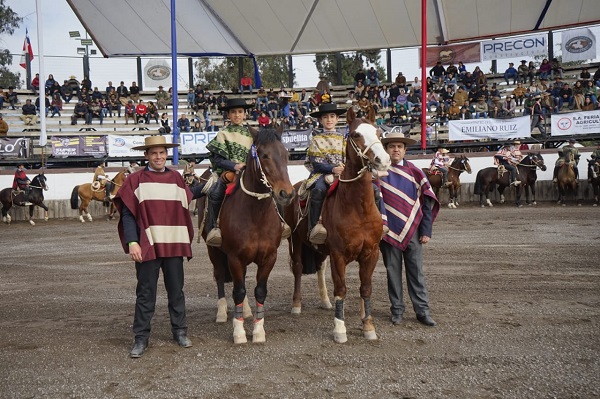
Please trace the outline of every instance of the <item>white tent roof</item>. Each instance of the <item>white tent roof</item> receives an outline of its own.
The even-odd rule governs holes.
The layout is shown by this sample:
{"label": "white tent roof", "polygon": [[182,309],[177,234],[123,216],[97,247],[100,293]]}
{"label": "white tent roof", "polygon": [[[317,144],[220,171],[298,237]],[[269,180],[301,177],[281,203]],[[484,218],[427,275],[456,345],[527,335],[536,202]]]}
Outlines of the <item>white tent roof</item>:
{"label": "white tent roof", "polygon": [[[177,0],[177,48],[180,55],[194,56],[224,54],[231,55],[266,55],[299,54],[367,49],[400,48],[421,45],[421,1],[417,0]],[[600,23],[600,8],[597,0],[428,0],[427,20],[428,44],[432,45],[528,33],[538,30],[546,30]],[[166,56],[171,55],[170,0],[66,0],[105,56],[142,56],[157,55]]]}

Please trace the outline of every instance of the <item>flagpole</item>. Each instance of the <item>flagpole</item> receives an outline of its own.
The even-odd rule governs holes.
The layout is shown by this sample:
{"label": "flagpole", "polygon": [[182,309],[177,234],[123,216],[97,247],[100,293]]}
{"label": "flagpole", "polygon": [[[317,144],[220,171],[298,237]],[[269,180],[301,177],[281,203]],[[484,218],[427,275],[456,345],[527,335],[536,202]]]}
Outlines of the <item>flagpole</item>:
{"label": "flagpole", "polygon": [[45,99],[45,82],[44,59],[43,32],[43,22],[41,4],[42,0],[36,0],[37,27],[38,49],[39,71],[40,78],[39,91],[40,119],[40,131],[39,144],[42,149],[42,166],[44,163],[44,152],[47,141],[46,124]]}

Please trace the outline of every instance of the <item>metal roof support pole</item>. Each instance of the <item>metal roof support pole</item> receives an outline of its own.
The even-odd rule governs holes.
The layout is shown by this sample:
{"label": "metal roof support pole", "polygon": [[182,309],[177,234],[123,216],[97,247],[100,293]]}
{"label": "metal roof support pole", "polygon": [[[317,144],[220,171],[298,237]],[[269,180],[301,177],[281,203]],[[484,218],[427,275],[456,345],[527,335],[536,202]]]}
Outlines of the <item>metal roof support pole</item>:
{"label": "metal roof support pole", "polygon": [[142,66],[141,57],[138,56],[136,59],[137,63],[137,84],[139,88],[140,91],[144,90],[143,87],[143,81]]}
{"label": "metal roof support pole", "polygon": [[421,77],[421,86],[422,84],[421,93],[421,135],[421,149],[425,152],[427,144],[426,139],[427,117],[426,111],[427,97],[427,82],[426,78],[427,54],[427,0],[421,0],[422,15],[421,18],[421,66],[422,70]]}
{"label": "metal roof support pole", "polygon": [[294,79],[293,64],[293,60],[292,55],[288,55],[288,88],[294,88]]}
{"label": "metal roof support pole", "polygon": [[[173,118],[173,138],[172,136],[173,143],[179,143],[179,130],[177,125],[178,109],[178,95],[177,78],[178,74],[177,69],[177,55],[176,14],[176,5],[175,7],[176,0],[171,0],[171,48],[172,70],[172,96]],[[173,147],[173,165],[178,165],[179,161],[179,154],[178,147]]]}
{"label": "metal roof support pole", "polygon": [[194,86],[194,76],[193,61],[192,57],[188,57],[188,79],[189,81],[188,86],[189,88],[193,88]]}
{"label": "metal roof support pole", "polygon": [[392,49],[388,48],[386,50],[386,57],[387,67],[386,65],[387,73],[387,80],[388,82],[392,82],[392,67],[391,50]]}

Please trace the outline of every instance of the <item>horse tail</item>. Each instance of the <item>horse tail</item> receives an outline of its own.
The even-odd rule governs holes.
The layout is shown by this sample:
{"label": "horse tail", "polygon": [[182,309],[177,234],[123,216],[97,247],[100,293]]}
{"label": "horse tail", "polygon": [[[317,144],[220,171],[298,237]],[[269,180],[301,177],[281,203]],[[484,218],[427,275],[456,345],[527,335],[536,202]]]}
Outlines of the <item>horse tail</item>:
{"label": "horse tail", "polygon": [[482,182],[483,178],[481,175],[483,170],[479,170],[476,176],[476,180],[474,186],[474,195],[479,195],[483,194],[483,186]]}
{"label": "horse tail", "polygon": [[79,186],[75,186],[72,192],[71,198],[70,201],[71,205],[71,209],[78,209],[79,205],[78,206],[79,198],[78,190],[80,186],[78,185]]}

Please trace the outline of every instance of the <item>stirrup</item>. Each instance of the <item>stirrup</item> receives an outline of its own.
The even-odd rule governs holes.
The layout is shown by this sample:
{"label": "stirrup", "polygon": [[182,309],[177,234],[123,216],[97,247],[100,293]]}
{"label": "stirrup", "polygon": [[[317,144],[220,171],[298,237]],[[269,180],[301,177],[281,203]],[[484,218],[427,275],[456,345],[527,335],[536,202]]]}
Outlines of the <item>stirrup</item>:
{"label": "stirrup", "polygon": [[557,178],[555,178],[551,181],[554,183],[558,183],[558,182]]}
{"label": "stirrup", "polygon": [[318,224],[314,226],[310,233],[309,237],[309,241],[314,244],[319,245],[324,244],[327,238],[327,231],[324,226],[320,223],[318,223]]}
{"label": "stirrup", "polygon": [[222,243],[221,229],[217,227],[214,227],[207,235],[206,240],[206,244],[209,246],[217,247],[221,247]]}
{"label": "stirrup", "polygon": [[292,232],[290,227],[287,223],[283,222],[282,223],[282,240],[288,239],[291,236]]}
{"label": "stirrup", "polygon": [[23,201],[23,206],[29,206],[34,205],[34,204],[28,201],[24,202]]}

